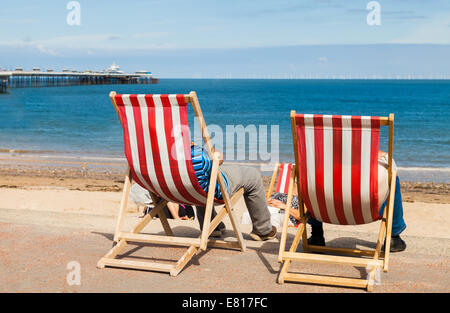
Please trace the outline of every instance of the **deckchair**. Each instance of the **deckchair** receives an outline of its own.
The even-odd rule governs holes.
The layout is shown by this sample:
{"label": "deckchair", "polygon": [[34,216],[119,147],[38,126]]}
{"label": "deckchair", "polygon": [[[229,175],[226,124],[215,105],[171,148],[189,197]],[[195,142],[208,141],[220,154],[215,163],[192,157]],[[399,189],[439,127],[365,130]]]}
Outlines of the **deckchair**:
{"label": "deckchair", "polygon": [[[167,272],[176,277],[198,250],[206,250],[207,247],[235,248],[245,251],[246,246],[236,221],[233,205],[243,194],[243,190],[239,190],[231,198],[227,191],[225,183],[220,171],[220,154],[214,152],[207,127],[195,92],[184,95],[122,95],[111,92],[110,97],[122,125],[124,138],[125,155],[129,165],[125,180],[114,237],[113,248],[96,264],[100,268],[108,266]],[[163,210],[168,201],[183,204],[205,207],[204,223],[200,238],[195,238],[174,236]],[[193,110],[200,127],[205,148],[212,161],[212,167],[208,193],[203,190],[198,181],[192,164],[187,107],[188,103],[192,104]],[[188,246],[187,250],[175,264],[118,259],[116,258],[124,249],[128,242],[159,244],[167,246]],[[122,227],[132,180],[149,191],[155,206],[130,232],[123,232]],[[213,240],[208,238],[227,214],[229,217],[238,241]],[[146,225],[157,215],[167,236],[144,234],[140,234]],[[224,200],[213,198],[217,181]],[[213,220],[211,221],[213,205],[224,205]]]}
{"label": "deckchair", "polygon": [[[274,191],[277,193],[283,193],[287,194],[289,189],[289,184],[291,177],[294,177],[294,164],[290,163],[276,163],[273,171],[269,187],[266,193],[266,199],[269,200]],[[279,211],[279,209],[275,208],[269,207],[272,217],[272,225],[276,225],[281,222],[278,218]],[[251,224],[251,219],[248,211],[245,211],[242,216],[241,224]],[[297,227],[294,225],[288,225],[288,227]],[[272,216],[276,216],[275,220]],[[291,200],[286,202],[291,203]],[[286,221],[282,222],[286,224]]]}
{"label": "deckchair", "polygon": [[287,194],[289,189],[289,182],[293,172],[292,169],[295,164],[289,163],[277,163],[274,168],[271,179],[270,183],[269,188],[266,194],[266,198],[269,199],[273,193],[275,186],[275,192],[279,193],[283,193]]}
{"label": "deckchair", "polygon": [[[270,198],[273,193],[274,186],[276,193],[281,193],[288,194],[287,200],[286,204],[290,207],[286,207],[286,211],[290,211],[293,193],[289,194],[289,190],[290,182],[294,179],[295,169],[295,164],[291,163],[277,163],[274,169],[269,187],[266,195],[266,199],[270,199]],[[300,224],[294,225],[289,224],[289,215],[285,214],[285,218],[283,222],[283,227],[296,227]],[[287,215],[287,220],[285,219]]]}
{"label": "deckchair", "polygon": [[[382,268],[387,272],[388,268],[395,189],[396,172],[393,168],[393,146],[394,114],[385,117],[351,116],[299,114],[292,110],[291,121],[296,166],[295,171],[299,200],[301,222],[288,252],[284,250],[287,229],[283,227],[282,240],[280,246],[279,261],[283,262],[278,279],[279,284],[287,281],[365,288],[371,292],[373,288],[376,270]],[[381,219],[378,238],[375,249],[353,249],[308,245],[306,233],[306,225],[309,215],[322,222],[343,225],[367,224]],[[294,261],[340,264],[369,268],[368,278],[362,279],[296,273],[288,272],[290,264]],[[380,131],[381,126],[389,126],[388,176],[389,192],[386,209],[380,219],[379,208],[384,196],[378,194],[378,154]],[[301,238],[304,252],[296,252]],[[289,191],[291,194],[295,182],[292,178]],[[387,248],[385,252],[381,251],[383,240]],[[332,253],[337,255],[315,254],[310,252]]]}

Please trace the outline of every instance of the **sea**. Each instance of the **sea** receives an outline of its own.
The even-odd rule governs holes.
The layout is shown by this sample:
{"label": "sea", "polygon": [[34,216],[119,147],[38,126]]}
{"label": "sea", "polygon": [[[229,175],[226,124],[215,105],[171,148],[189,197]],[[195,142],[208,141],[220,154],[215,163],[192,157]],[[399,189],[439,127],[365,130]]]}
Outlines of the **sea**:
{"label": "sea", "polygon": [[[218,147],[228,151],[225,157],[229,162],[241,162],[255,165],[277,161],[285,162],[294,160],[290,119],[291,110],[302,113],[387,116],[391,113],[395,113],[394,156],[401,178],[412,181],[450,182],[450,80],[361,80],[227,79],[161,79],[159,84],[147,85],[102,85],[11,89],[9,93],[0,95],[0,154],[23,154],[41,156],[66,156],[103,160],[124,160],[122,129],[109,98],[109,92],[137,94],[163,94],[196,92],[207,124]],[[236,138],[232,147],[227,146],[228,127],[235,127],[239,125],[249,131],[256,129],[258,138],[247,135],[244,156],[230,153],[243,146]],[[276,157],[259,156],[258,143],[264,137],[267,143],[266,152],[276,151]],[[381,132],[380,149],[387,151],[387,128]],[[194,120],[190,109],[190,121]]]}

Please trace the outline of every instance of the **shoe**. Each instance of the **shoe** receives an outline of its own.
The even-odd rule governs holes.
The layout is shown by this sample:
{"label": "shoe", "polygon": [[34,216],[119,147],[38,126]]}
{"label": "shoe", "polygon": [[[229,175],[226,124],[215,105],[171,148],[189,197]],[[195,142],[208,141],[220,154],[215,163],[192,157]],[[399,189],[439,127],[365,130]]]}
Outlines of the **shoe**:
{"label": "shoe", "polygon": [[215,230],[211,233],[210,237],[218,238],[222,237],[222,231],[220,230]]}
{"label": "shoe", "polygon": [[325,240],[323,236],[312,236],[306,241],[308,241],[308,245],[321,246],[325,246]]}
{"label": "shoe", "polygon": [[[398,234],[397,236],[393,236],[391,237],[390,252],[400,252],[405,250],[406,248],[406,244],[401,238]],[[382,251],[385,251],[385,245],[384,246],[383,244]]]}
{"label": "shoe", "polygon": [[210,237],[213,237],[218,238],[222,237],[226,230],[225,225],[224,227],[219,229],[220,228],[216,228],[211,234]]}
{"label": "shoe", "polygon": [[272,229],[268,234],[264,235],[259,235],[252,231],[250,234],[250,236],[253,240],[258,241],[264,241],[274,239],[277,233],[277,228],[274,226],[272,226]]}

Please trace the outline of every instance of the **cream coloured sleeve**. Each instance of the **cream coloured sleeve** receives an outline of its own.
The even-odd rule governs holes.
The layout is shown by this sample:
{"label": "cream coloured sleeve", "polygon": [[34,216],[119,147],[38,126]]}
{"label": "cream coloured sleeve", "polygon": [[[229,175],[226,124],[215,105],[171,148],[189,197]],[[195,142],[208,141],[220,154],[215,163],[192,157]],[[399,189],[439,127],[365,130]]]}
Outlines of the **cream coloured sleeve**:
{"label": "cream coloured sleeve", "polygon": [[[385,154],[379,157],[378,160],[378,202],[379,208],[380,208],[387,198],[389,193],[388,174],[388,154],[385,153]],[[397,170],[397,167],[395,162],[393,159],[393,170]]]}

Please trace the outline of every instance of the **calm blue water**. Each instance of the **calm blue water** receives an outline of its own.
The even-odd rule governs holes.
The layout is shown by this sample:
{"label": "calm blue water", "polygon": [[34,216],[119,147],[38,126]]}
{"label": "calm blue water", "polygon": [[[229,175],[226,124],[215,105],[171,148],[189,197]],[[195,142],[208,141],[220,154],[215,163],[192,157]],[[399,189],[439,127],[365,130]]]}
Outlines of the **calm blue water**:
{"label": "calm blue water", "polygon": [[[245,125],[280,125],[280,160],[293,160],[289,113],[293,109],[300,113],[318,113],[386,116],[390,113],[395,113],[395,160],[400,167],[429,167],[450,168],[450,81],[347,80],[226,80],[162,79],[159,85],[82,86],[26,89],[12,89],[10,94],[0,94],[0,149],[14,149],[44,151],[54,151],[58,153],[106,156],[122,156],[123,147],[121,128],[108,96],[111,89],[121,93],[187,93],[192,90],[196,91],[207,123],[221,126],[241,124]],[[382,139],[381,144],[386,147],[387,140]]]}

